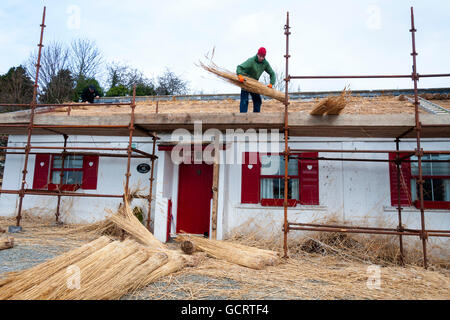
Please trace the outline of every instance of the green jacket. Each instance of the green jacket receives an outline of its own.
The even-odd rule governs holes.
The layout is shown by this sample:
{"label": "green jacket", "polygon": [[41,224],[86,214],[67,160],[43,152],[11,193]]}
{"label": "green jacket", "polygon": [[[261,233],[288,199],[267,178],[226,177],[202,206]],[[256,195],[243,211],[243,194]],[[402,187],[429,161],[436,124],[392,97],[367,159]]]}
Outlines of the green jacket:
{"label": "green jacket", "polygon": [[256,54],[255,56],[250,58],[243,63],[237,66],[237,70],[236,71],[237,75],[243,75],[248,76],[254,79],[259,80],[261,75],[265,70],[270,76],[270,83],[274,86],[276,79],[275,73],[265,58],[262,62],[257,61],[259,60]]}

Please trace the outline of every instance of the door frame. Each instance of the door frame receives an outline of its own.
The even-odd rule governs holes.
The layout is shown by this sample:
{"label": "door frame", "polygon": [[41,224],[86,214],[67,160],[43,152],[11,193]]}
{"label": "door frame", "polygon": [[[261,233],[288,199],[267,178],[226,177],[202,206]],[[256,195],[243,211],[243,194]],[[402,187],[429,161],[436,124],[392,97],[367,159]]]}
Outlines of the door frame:
{"label": "door frame", "polygon": [[[178,226],[179,219],[180,199],[181,181],[180,177],[181,165],[195,165],[195,163],[188,164],[180,163],[180,164],[176,166],[178,167],[177,182],[176,193],[177,191],[176,197],[177,201],[176,202],[176,215],[174,215],[175,228],[175,234],[179,234],[179,224]],[[209,198],[209,209],[208,218],[209,216],[208,223],[208,237],[210,237],[211,225],[211,213],[212,193],[212,189],[211,192],[211,198]],[[210,165],[202,161],[201,165],[211,166],[211,170],[213,170],[213,165]],[[172,205],[172,214],[173,214],[174,210],[174,208]],[[212,183],[213,178],[211,175],[211,185]]]}

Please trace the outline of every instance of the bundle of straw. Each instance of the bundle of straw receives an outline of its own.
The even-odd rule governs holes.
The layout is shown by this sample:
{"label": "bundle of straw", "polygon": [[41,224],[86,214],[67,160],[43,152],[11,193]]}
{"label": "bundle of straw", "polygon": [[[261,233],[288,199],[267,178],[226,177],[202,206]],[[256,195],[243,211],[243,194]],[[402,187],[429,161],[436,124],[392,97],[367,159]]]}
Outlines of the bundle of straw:
{"label": "bundle of straw", "polygon": [[153,235],[136,217],[133,213],[129,205],[128,201],[125,201],[124,205],[121,206],[118,212],[110,217],[109,220],[124,230],[143,244],[155,249],[164,250],[168,249],[159,241]]}
{"label": "bundle of straw", "polygon": [[193,243],[197,249],[205,252],[214,258],[223,260],[254,269],[262,269],[266,266],[271,266],[279,263],[279,257],[277,252],[266,250],[256,248],[238,244],[227,242],[203,238],[201,237],[184,234],[179,234],[175,240],[178,242],[189,241]]}
{"label": "bundle of straw", "polygon": [[342,95],[329,97],[320,101],[313,109],[310,113],[312,115],[321,115],[325,114],[330,115],[336,115],[340,114],[347,104],[348,100],[348,96],[352,93],[345,87],[341,94]]}
{"label": "bundle of straw", "polygon": [[78,248],[65,253],[52,259],[26,270],[19,272],[10,273],[0,284],[0,300],[9,299],[22,293],[36,286],[50,278],[56,273],[62,270],[65,272],[67,267],[74,264],[106,246],[112,241],[109,238],[104,236]]}
{"label": "bundle of straw", "polygon": [[200,66],[207,71],[212,73],[228,82],[240,87],[245,90],[254,93],[261,94],[265,96],[270,97],[284,103],[285,101],[285,94],[275,89],[270,88],[256,80],[245,76],[243,76],[245,82],[241,83],[238,79],[238,76],[234,73],[219,67],[210,61],[209,65],[205,65],[204,63],[200,62]]}
{"label": "bundle of straw", "polygon": [[117,262],[113,268],[109,268],[95,279],[95,281],[91,281],[81,286],[80,290],[73,290],[59,297],[60,299],[69,300],[118,299],[128,292],[141,288],[140,284],[141,280],[166,263],[168,259],[166,254],[162,253],[153,254],[148,250],[144,248],[140,249],[126,258]]}

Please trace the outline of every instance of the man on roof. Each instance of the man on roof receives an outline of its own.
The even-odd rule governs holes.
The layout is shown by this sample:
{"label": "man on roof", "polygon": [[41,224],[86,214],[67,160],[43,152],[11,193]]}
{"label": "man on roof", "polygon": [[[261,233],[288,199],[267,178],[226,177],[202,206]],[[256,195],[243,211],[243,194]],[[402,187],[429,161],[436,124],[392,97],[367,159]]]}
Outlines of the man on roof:
{"label": "man on roof", "polygon": [[95,98],[99,98],[99,94],[93,85],[89,85],[89,86],[85,88],[82,92],[81,97],[82,102],[86,102],[93,103]]}
{"label": "man on roof", "polygon": [[[243,83],[244,81],[243,76],[247,76],[256,80],[258,80],[264,71],[270,75],[270,84],[267,86],[271,88],[275,83],[276,77],[274,72],[269,63],[265,58],[266,54],[266,50],[264,47],[260,47],[256,55],[250,58],[243,63],[237,66],[236,72],[238,76],[239,81]],[[240,99],[240,113],[246,113],[248,109],[249,95],[250,94],[252,98],[253,104],[253,112],[260,112],[260,109],[262,102],[261,96],[258,94],[249,92],[243,89],[242,88]]]}

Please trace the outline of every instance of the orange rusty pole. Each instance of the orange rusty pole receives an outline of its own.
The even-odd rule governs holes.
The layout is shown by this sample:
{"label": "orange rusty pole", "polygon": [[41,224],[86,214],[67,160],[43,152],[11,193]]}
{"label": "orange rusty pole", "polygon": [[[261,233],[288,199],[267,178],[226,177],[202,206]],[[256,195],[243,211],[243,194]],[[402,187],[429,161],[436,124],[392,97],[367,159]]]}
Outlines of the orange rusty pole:
{"label": "orange rusty pole", "polygon": [[411,24],[412,46],[413,68],[411,77],[414,83],[414,95],[415,117],[415,124],[416,136],[417,144],[416,155],[418,159],[418,170],[419,176],[417,182],[419,186],[419,199],[420,203],[421,223],[421,233],[420,237],[422,241],[423,253],[423,264],[425,269],[427,269],[427,246],[426,248],[427,234],[425,228],[424,204],[423,185],[424,181],[422,175],[422,161],[423,151],[420,144],[421,138],[421,125],[419,115],[418,87],[417,82],[418,82],[419,76],[417,72],[417,67],[416,58],[417,54],[415,44],[415,34],[416,30],[414,24],[414,18],[413,7],[411,7]]}
{"label": "orange rusty pole", "polygon": [[19,198],[18,213],[16,219],[16,226],[19,227],[20,226],[21,216],[22,211],[23,199],[25,195],[25,189],[28,163],[31,146],[31,138],[34,122],[34,116],[37,103],[37,92],[39,75],[40,65],[43,37],[45,25],[45,20],[46,8],[44,5],[41,28],[40,41],[38,45],[38,55],[36,67],[36,71],[35,82],[33,88],[33,97],[30,106],[31,108],[30,121],[28,125],[28,129],[27,144],[25,148],[25,156],[24,167],[22,173],[22,179],[21,188],[19,192]]}
{"label": "orange rusty pole", "polygon": [[289,37],[290,33],[289,20],[289,12],[287,12],[287,18],[285,27],[286,43],[286,52],[285,57],[286,61],[285,80],[285,99],[284,103],[285,107],[284,116],[284,136],[285,144],[284,159],[285,165],[284,188],[284,203],[283,201],[284,209],[284,258],[288,258],[287,249],[287,234],[289,230],[288,227],[288,218],[287,214],[288,200],[288,161],[289,157],[288,136],[288,108],[289,102],[288,89],[289,79],[288,60],[290,56],[289,53]]}

